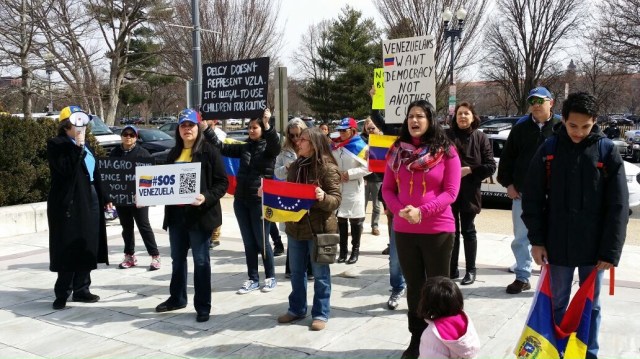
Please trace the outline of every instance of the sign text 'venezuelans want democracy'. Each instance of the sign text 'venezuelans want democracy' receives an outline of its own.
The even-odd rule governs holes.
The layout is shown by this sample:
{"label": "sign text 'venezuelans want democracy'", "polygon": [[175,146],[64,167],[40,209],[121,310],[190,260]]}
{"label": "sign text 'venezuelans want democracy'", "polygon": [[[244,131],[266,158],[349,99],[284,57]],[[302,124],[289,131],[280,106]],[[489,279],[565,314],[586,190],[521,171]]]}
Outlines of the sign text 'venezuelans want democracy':
{"label": "sign text 'venezuelans want democracy'", "polygon": [[400,41],[383,44],[384,48],[384,52],[387,54],[393,54],[405,52],[410,52],[421,51],[429,49],[434,47],[433,39],[417,39],[419,40]]}

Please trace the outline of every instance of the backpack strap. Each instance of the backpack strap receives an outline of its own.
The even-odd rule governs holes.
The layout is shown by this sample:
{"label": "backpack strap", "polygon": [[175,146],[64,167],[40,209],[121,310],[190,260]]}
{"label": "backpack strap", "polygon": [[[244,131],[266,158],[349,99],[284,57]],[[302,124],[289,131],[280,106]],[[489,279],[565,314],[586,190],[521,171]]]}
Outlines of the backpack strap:
{"label": "backpack strap", "polygon": [[547,138],[543,144],[543,156],[542,160],[543,160],[545,164],[546,180],[546,186],[548,191],[550,188],[551,166],[551,162],[553,161],[557,146],[557,135],[552,135],[551,137]]}
{"label": "backpack strap", "polygon": [[606,167],[605,162],[609,160],[612,151],[614,146],[615,146],[614,142],[610,139],[606,137],[603,137],[598,140],[598,153],[599,155],[597,164],[597,168],[602,170],[604,177],[607,178],[608,176],[608,172]]}

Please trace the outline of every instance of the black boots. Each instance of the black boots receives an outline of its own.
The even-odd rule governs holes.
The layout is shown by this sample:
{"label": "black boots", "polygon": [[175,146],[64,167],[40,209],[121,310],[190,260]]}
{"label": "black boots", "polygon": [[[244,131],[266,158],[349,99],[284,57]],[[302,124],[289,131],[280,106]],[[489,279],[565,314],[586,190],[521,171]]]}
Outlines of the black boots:
{"label": "black boots", "polygon": [[339,255],[336,263],[343,263],[347,260],[348,248],[348,236],[349,224],[347,219],[342,218],[338,218],[338,226],[340,238],[339,249]]}
{"label": "black boots", "polygon": [[417,359],[419,355],[420,340],[423,332],[427,326],[426,322],[415,315],[408,313],[409,325],[409,330],[411,333],[411,340],[409,346],[403,353],[401,357],[403,359]]}
{"label": "black boots", "polygon": [[341,250],[337,260],[337,263],[342,263],[346,262],[347,258],[347,253],[346,251],[344,252]]}
{"label": "black boots", "polygon": [[[340,237],[340,250],[337,263],[342,263],[353,264],[357,262],[359,257],[359,249],[361,236],[363,228],[363,224],[364,218],[349,219],[343,218],[338,218],[338,225]],[[351,255],[347,261],[348,247],[348,238],[349,225],[351,223],[352,249]]]}
{"label": "black boots", "polygon": [[359,248],[353,248],[353,249],[349,258],[346,262],[348,264],[353,264],[357,262],[358,261],[359,253]]}
{"label": "black boots", "polygon": [[474,270],[469,270],[471,271],[467,271],[463,279],[462,279],[460,284],[463,285],[469,285],[474,283],[476,278],[476,271]]}

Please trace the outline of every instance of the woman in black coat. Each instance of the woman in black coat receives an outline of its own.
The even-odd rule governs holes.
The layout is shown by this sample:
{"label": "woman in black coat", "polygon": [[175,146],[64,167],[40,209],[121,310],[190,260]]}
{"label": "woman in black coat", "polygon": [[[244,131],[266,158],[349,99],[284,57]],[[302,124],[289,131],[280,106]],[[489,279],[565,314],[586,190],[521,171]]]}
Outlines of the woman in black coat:
{"label": "woman in black coat", "polygon": [[262,201],[257,193],[262,184],[262,178],[274,178],[275,161],[281,150],[278,134],[270,125],[269,121],[271,116],[270,109],[265,109],[262,118],[252,119],[248,124],[249,137],[246,143],[236,144],[226,144],[221,142],[210,127],[204,131],[205,139],[219,148],[222,154],[227,157],[240,159],[240,163],[237,177],[237,185],[234,197],[234,211],[240,230],[244,246],[248,277],[236,294],[245,294],[260,288],[258,268],[258,254],[262,255],[263,264],[265,268],[265,280],[261,290],[267,292],[273,290],[277,284],[275,273],[273,250],[270,243],[265,239],[270,231],[270,222],[262,219]]}
{"label": "woman in black coat", "polygon": [[464,101],[457,105],[454,118],[452,119],[451,128],[447,130],[447,135],[455,144],[461,160],[462,172],[461,184],[457,199],[452,206],[456,226],[455,241],[451,259],[450,275],[452,279],[459,277],[458,264],[460,241],[460,233],[464,240],[466,273],[461,282],[462,286],[474,283],[476,276],[475,262],[477,253],[477,240],[474,222],[475,216],[481,212],[481,194],[480,189],[482,181],[493,174],[497,170],[490,141],[483,132],[477,130],[480,120],[471,104]]}
{"label": "woman in black coat", "polygon": [[220,199],[224,196],[228,186],[228,181],[219,150],[204,141],[202,131],[198,126],[200,122],[199,113],[186,108],[179,114],[179,125],[176,129],[176,143],[167,156],[167,164],[201,162],[200,192],[192,204],[186,205],[166,205],[163,229],[168,230],[171,250],[172,268],[170,287],[170,297],[156,307],[156,312],[172,311],[186,307],[187,301],[187,255],[191,248],[194,266],[194,306],[197,314],[196,321],[204,322],[209,320],[211,305],[211,272],[209,246],[210,237],[213,230],[222,224]]}
{"label": "woman in black coat", "polygon": [[99,301],[99,296],[91,293],[89,289],[91,282],[90,271],[97,268],[97,263],[108,263],[106,227],[103,211],[104,207],[111,208],[107,195],[101,191],[101,178],[93,151],[89,145],[84,143],[84,129],[78,132],[75,125],[86,126],[90,117],[75,105],[62,109],[59,119],[58,135],[47,142],[47,154],[51,177],[51,185],[47,202],[47,211],[49,230],[50,270],[58,273],[54,289],[56,298],[52,305],[55,310],[65,308],[68,297],[73,293],[72,301],[91,303]]}

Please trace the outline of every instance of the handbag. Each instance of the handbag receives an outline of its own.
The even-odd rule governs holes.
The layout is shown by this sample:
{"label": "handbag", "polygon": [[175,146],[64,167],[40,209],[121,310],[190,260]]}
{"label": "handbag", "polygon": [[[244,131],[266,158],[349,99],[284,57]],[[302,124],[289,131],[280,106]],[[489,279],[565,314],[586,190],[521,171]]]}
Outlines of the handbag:
{"label": "handbag", "polygon": [[338,250],[337,246],[340,239],[338,234],[316,234],[314,231],[310,221],[310,215],[309,213],[307,220],[312,233],[312,237],[313,243],[311,257],[313,261],[318,264],[331,264],[335,263]]}

